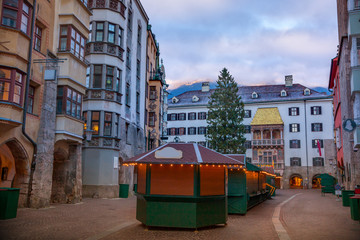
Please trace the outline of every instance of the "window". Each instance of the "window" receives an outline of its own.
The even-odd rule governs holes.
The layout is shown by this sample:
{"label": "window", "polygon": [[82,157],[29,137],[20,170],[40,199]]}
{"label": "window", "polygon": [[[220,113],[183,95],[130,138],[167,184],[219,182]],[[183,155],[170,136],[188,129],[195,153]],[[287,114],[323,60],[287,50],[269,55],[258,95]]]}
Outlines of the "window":
{"label": "window", "polygon": [[196,135],[196,127],[189,127],[188,130],[188,135]]}
{"label": "window", "polygon": [[136,71],[136,75],[137,79],[140,79],[140,60],[137,60]]}
{"label": "window", "polygon": [[41,42],[42,34],[42,30],[37,24],[35,27],[34,49],[38,51],[41,51]]}
{"label": "window", "polygon": [[99,128],[100,116],[100,112],[98,111],[93,111],[91,117],[91,128],[93,131],[93,135],[99,135]]}
{"label": "window", "polygon": [[60,28],[60,44],[59,42],[60,47],[59,51],[62,52],[68,52],[68,51],[74,54],[74,55],[82,60],[84,60],[84,56],[85,42],[86,40],[84,36],[76,29],[73,26],[69,25],[62,25]]}
{"label": "window", "polygon": [[300,124],[294,123],[290,124],[289,125],[289,132],[300,132]]}
{"label": "window", "polygon": [[251,110],[245,110],[245,113],[244,118],[251,118]]}
{"label": "window", "polygon": [[186,120],[186,113],[179,113],[178,116],[178,120]]}
{"label": "window", "polygon": [[141,27],[142,26],[138,25],[137,39],[139,46],[141,43]]}
{"label": "window", "polygon": [[178,133],[179,131],[179,135],[186,135],[186,128],[182,127],[180,129],[179,127]]}
{"label": "window", "polygon": [[90,86],[90,67],[88,66],[86,70],[86,88],[89,88]]}
{"label": "window", "polygon": [[301,166],[301,158],[297,157],[294,157],[290,158],[290,166]]}
{"label": "window", "polygon": [[130,87],[129,83],[126,83],[125,96],[125,103],[129,108],[130,104]]}
{"label": "window", "polygon": [[92,40],[92,27],[93,23],[91,21],[89,27],[89,32],[87,42],[91,42]]}
{"label": "window", "polygon": [[299,115],[299,108],[297,107],[292,107],[290,108],[289,109],[289,116],[295,116]]}
{"label": "window", "polygon": [[300,148],[301,146],[300,147],[301,143],[300,145],[300,140],[290,140],[290,148]]}
{"label": "window", "polygon": [[198,115],[198,119],[201,120],[205,120],[207,117],[207,113],[205,112],[199,112]]}
{"label": "window", "polygon": [[245,133],[251,133],[251,127],[252,126],[248,125],[243,126],[245,127]]}
{"label": "window", "polygon": [[177,131],[177,129],[175,128],[168,128],[167,131],[167,135],[173,135],[171,136],[176,135]]}
{"label": "window", "polygon": [[284,90],[282,90],[281,93],[281,97],[286,97],[287,96],[287,92]]}
{"label": "window", "polygon": [[252,98],[254,99],[258,98],[258,94],[255,92],[252,93]]}
{"label": "window", "polygon": [[140,93],[138,92],[136,92],[136,112],[139,113],[140,113]]}
{"label": "window", "polygon": [[251,141],[245,141],[244,146],[246,149],[251,149]]}
{"label": "window", "polygon": [[304,96],[309,96],[311,92],[310,89],[306,88],[305,90],[304,88]]}
{"label": "window", "polygon": [[155,112],[149,112],[149,125],[150,127],[154,127],[155,125]]}
{"label": "window", "polygon": [[97,21],[96,26],[95,41],[98,41],[103,42],[104,38],[104,23],[102,22],[98,22]]}
{"label": "window", "polygon": [[130,144],[129,141],[129,126],[130,124],[129,123],[125,123],[125,135],[126,143],[129,144]]}
{"label": "window", "polygon": [[108,66],[106,68],[106,81],[105,88],[111,90],[113,89],[113,85],[114,71],[114,67]]}
{"label": "window", "polygon": [[198,133],[199,135],[203,135],[206,134],[206,127],[198,127]]}
{"label": "window", "polygon": [[115,42],[115,25],[110,23],[108,25],[108,42],[109,42],[114,44]]}
{"label": "window", "polygon": [[119,137],[119,120],[120,114],[116,114],[115,121],[114,120],[115,124],[115,135],[114,133],[115,137]]}
{"label": "window", "polygon": [[156,100],[156,87],[154,86],[150,86],[150,97],[149,95],[150,100]]}
{"label": "window", "polygon": [[12,102],[17,104],[21,104],[22,102],[22,92],[24,79],[24,75],[14,69],[0,68],[0,101],[5,101]]}
{"label": "window", "polygon": [[117,69],[116,85],[116,87],[115,91],[120,92],[121,92],[121,79],[122,71],[119,69]]}
{"label": "window", "polygon": [[188,113],[188,120],[196,120],[196,113],[194,112],[190,112],[192,113]]}
{"label": "window", "polygon": [[312,123],[311,126],[312,131],[315,132],[319,132],[323,131],[322,123]]}
{"label": "window", "polygon": [[171,122],[172,121],[174,121],[178,119],[178,115],[174,113],[173,114],[169,114]]}
{"label": "window", "polygon": [[324,166],[324,158],[320,157],[317,157],[313,158],[313,166]]}
{"label": "window", "polygon": [[19,29],[23,32],[29,35],[30,31],[30,16],[32,11],[32,7],[28,4],[24,2],[21,0],[5,0],[3,1],[2,12],[2,25],[3,25],[14,28]]}
{"label": "window", "polygon": [[127,68],[131,69],[131,57],[130,50],[131,49],[127,48],[126,55],[126,64]]}
{"label": "window", "polygon": [[94,75],[93,84],[93,88],[101,88],[102,86],[102,65],[94,65],[94,73],[93,77]]}
{"label": "window", "polygon": [[67,86],[59,86],[57,90],[57,114],[65,114],[76,118],[81,119],[81,117],[82,95],[78,92]]}
{"label": "window", "polygon": [[311,107],[311,115],[321,115],[321,106],[313,106],[315,107]]}
{"label": "window", "polygon": [[31,86],[29,86],[28,98],[28,102],[27,111],[29,113],[33,113],[34,97],[35,91],[35,87]]}
{"label": "window", "polygon": [[124,45],[122,43],[123,30],[120,26],[119,28],[118,33],[118,40],[117,41],[119,46],[120,46]]}
{"label": "window", "polygon": [[112,113],[110,112],[105,112],[104,121],[104,136],[111,136],[112,124]]}
{"label": "window", "polygon": [[312,142],[312,148],[318,148],[318,140],[320,143],[320,148],[323,148],[323,140],[321,139],[313,139]]}

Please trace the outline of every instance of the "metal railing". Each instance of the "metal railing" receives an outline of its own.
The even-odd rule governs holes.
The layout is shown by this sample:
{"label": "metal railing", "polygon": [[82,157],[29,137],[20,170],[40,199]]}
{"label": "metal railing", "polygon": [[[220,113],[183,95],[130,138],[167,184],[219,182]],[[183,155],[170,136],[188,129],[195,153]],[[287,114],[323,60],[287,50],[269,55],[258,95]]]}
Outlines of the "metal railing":
{"label": "metal railing", "polygon": [[284,145],[284,140],[282,139],[260,139],[256,140],[252,140],[252,146],[261,146],[278,145]]}

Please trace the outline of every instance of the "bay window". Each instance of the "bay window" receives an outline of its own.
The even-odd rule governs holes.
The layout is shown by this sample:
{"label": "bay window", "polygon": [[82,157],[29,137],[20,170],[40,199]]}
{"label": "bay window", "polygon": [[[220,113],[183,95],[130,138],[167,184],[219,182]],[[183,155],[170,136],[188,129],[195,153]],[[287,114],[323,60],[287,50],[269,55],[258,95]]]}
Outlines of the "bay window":
{"label": "bay window", "polygon": [[14,28],[19,29],[28,35],[30,34],[30,17],[32,12],[32,8],[31,5],[26,2],[22,0],[3,0],[2,7],[2,22],[1,20],[2,25]]}
{"label": "bay window", "polygon": [[108,25],[108,42],[113,43],[115,43],[115,25],[110,23]]}
{"label": "bay window", "polygon": [[113,85],[114,71],[114,67],[108,66],[106,68],[106,83],[105,88],[111,90],[113,89]]}
{"label": "bay window", "polygon": [[62,52],[70,52],[80,59],[84,61],[84,54],[85,44],[86,38],[76,29],[71,25],[62,25],[60,28],[60,39],[59,46],[60,44],[59,51]]}
{"label": "bay window", "polygon": [[64,114],[77,118],[77,119],[81,119],[81,117],[82,95],[78,92],[71,88],[67,86],[59,86],[57,92],[57,114]]}
{"label": "bay window", "polygon": [[22,93],[23,89],[24,75],[14,69],[2,68],[0,68],[0,101],[6,101],[15,103],[20,105],[22,102]]}

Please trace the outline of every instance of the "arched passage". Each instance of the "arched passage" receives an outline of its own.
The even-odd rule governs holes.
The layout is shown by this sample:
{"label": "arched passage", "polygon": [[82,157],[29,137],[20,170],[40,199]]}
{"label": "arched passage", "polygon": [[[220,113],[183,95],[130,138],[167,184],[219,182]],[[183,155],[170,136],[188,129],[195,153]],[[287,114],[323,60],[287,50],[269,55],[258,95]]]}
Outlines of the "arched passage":
{"label": "arched passage", "polygon": [[0,181],[0,187],[5,187],[20,188],[19,206],[24,207],[26,206],[27,195],[28,189],[28,182],[30,170],[30,164],[25,150],[19,141],[15,139],[11,139],[5,143],[0,145],[0,172],[1,176]]}
{"label": "arched passage", "polygon": [[313,176],[312,181],[312,187],[313,189],[317,189],[321,188],[321,181],[320,174],[317,174]]}
{"label": "arched passage", "polygon": [[290,183],[289,181],[290,187],[291,188],[303,188],[303,180],[302,176],[298,174],[295,174],[290,177]]}

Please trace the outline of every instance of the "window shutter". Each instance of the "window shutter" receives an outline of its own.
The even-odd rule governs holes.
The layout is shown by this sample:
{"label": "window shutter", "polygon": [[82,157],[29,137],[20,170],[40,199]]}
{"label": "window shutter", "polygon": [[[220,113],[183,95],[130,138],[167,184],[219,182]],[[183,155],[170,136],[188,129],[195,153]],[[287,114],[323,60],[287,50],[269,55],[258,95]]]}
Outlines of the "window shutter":
{"label": "window shutter", "polygon": [[186,128],[183,128],[183,134],[186,135]]}
{"label": "window shutter", "polygon": [[176,128],[175,131],[175,135],[179,135],[179,128]]}
{"label": "window shutter", "polygon": [[291,116],[291,108],[288,109],[289,116]]}
{"label": "window shutter", "polygon": [[302,141],[298,140],[298,148],[301,148],[301,142]]}
{"label": "window shutter", "polygon": [[198,119],[202,119],[201,118],[200,114],[202,113],[198,112]]}
{"label": "window shutter", "polygon": [[311,107],[311,115],[314,115],[314,107]]}
{"label": "window shutter", "polygon": [[297,124],[297,129],[299,133],[300,131],[300,124]]}
{"label": "window shutter", "polygon": [[299,114],[299,108],[296,108],[296,112],[298,116]]}
{"label": "window shutter", "polygon": [[322,109],[320,105],[319,107],[319,115],[323,114],[322,113]]}
{"label": "window shutter", "polygon": [[170,121],[171,121],[171,114],[167,114],[167,120]]}
{"label": "window shutter", "polygon": [[186,113],[183,113],[184,117],[184,120],[186,120]]}
{"label": "window shutter", "polygon": [[314,131],[314,124],[312,122],[311,126],[311,130]]}
{"label": "window shutter", "polygon": [[292,124],[289,124],[289,132],[292,132]]}
{"label": "window shutter", "polygon": [[188,120],[190,120],[190,114],[192,113],[188,113]]}
{"label": "window shutter", "polygon": [[190,135],[190,129],[192,128],[188,128],[188,135]]}
{"label": "window shutter", "polygon": [[320,125],[320,131],[323,131],[323,126],[321,122]]}

